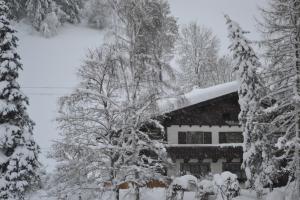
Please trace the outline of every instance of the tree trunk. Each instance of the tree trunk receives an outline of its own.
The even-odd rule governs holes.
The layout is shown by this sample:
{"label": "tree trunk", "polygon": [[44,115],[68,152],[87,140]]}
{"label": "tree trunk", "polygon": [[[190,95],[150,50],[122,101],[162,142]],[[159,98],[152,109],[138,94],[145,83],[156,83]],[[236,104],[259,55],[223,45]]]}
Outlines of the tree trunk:
{"label": "tree trunk", "polygon": [[120,200],[120,199],[119,195],[120,197],[119,188],[116,187],[114,190],[115,194],[115,200]]}
{"label": "tree trunk", "polygon": [[[299,142],[299,110],[300,108],[298,100],[295,107],[296,118],[295,116],[295,140],[296,144],[295,145],[295,149],[294,156],[296,168],[295,176],[296,180],[295,179],[296,185],[296,194],[295,194],[299,199],[300,193],[300,162],[299,155],[300,151]],[[300,51],[296,50],[296,61],[297,79],[297,95],[299,96],[300,82],[300,67],[299,56],[299,52]],[[297,46],[299,45],[294,45]]]}
{"label": "tree trunk", "polygon": [[139,186],[136,185],[135,188],[136,200],[140,200],[140,195]]}
{"label": "tree trunk", "polygon": [[[296,170],[295,174],[296,180],[295,179],[296,185],[296,198],[298,199],[300,195],[300,160],[299,155],[300,151],[299,138],[299,126],[300,120],[299,122],[300,107],[300,103],[298,99],[295,107],[296,111],[295,126],[296,131],[295,136],[295,143],[296,141],[295,148],[295,158]],[[299,98],[300,94],[300,49],[299,51],[300,43],[300,32],[296,27],[295,40],[295,58],[296,78],[296,90],[297,94],[296,94]],[[296,14],[295,20],[295,24],[297,28],[299,18]],[[295,6],[298,7],[299,3],[295,1]]]}

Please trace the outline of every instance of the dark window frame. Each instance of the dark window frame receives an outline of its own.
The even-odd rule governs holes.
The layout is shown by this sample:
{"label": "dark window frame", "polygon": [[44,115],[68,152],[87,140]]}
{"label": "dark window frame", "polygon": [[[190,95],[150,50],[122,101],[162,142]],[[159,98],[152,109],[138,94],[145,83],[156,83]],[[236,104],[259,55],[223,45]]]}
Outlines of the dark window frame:
{"label": "dark window frame", "polygon": [[[222,131],[224,132],[219,132],[219,144],[230,143],[243,143],[243,136],[242,132],[236,131],[226,131],[228,132]],[[233,136],[231,135],[230,137],[230,134],[234,134]]]}
{"label": "dark window frame", "polygon": [[202,131],[179,131],[178,134],[178,144],[212,144],[212,132]]}

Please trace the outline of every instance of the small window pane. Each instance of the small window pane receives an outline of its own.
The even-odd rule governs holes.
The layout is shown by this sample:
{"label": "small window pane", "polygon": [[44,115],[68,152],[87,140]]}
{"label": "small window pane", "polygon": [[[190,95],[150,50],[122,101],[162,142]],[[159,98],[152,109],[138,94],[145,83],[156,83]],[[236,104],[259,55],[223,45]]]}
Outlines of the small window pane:
{"label": "small window pane", "polygon": [[187,132],[186,139],[187,137],[186,142],[186,144],[192,144],[192,133],[191,132]]}
{"label": "small window pane", "polygon": [[203,133],[201,132],[192,132],[192,135],[191,144],[203,144]]}
{"label": "small window pane", "polygon": [[220,132],[219,135],[219,143],[242,143],[243,141],[243,137],[242,132]]}
{"label": "small window pane", "polygon": [[210,132],[204,132],[204,144],[212,144],[212,133]]}
{"label": "small window pane", "polygon": [[186,144],[186,132],[178,132],[178,143],[181,144]]}

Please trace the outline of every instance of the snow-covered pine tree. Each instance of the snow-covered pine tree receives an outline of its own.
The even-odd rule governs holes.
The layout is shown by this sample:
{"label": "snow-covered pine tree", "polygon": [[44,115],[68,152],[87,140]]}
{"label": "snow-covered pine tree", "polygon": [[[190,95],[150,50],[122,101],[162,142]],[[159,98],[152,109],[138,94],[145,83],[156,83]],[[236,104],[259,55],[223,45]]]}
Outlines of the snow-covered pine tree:
{"label": "snow-covered pine tree", "polygon": [[54,0],[58,6],[59,6],[61,11],[64,13],[64,17],[61,20],[62,24],[63,23],[66,21],[70,23],[79,23],[81,20],[81,9],[83,8],[83,4],[82,0]]}
{"label": "snow-covered pine tree", "polygon": [[9,8],[9,12],[8,16],[10,19],[19,20],[26,16],[26,10],[24,9],[26,1],[27,0],[21,0],[23,1],[17,0],[4,0]]}
{"label": "snow-covered pine tree", "polygon": [[39,148],[36,144],[33,138],[33,128],[34,124],[29,117],[26,111],[26,107],[28,104],[28,98],[20,91],[20,87],[17,82],[18,74],[22,67],[20,62],[20,58],[16,51],[18,37],[15,36],[15,32],[10,25],[9,21],[7,20],[8,8],[3,1],[0,1],[0,198],[13,200],[18,199],[24,199],[24,194],[38,179],[37,172],[36,172],[39,165],[38,159]]}
{"label": "snow-covered pine tree", "polygon": [[88,21],[88,23],[91,27],[99,29],[102,29],[110,26],[111,22],[110,23],[112,9],[111,8],[109,4],[108,0],[90,0],[86,2],[84,6],[84,17],[86,17]]}
{"label": "snow-covered pine tree", "polygon": [[260,126],[257,125],[258,121],[258,115],[260,111],[260,100],[264,93],[263,84],[257,73],[258,69],[261,65],[256,55],[249,42],[244,35],[245,33],[238,24],[230,19],[229,16],[225,15],[229,33],[229,38],[231,42],[230,49],[233,54],[233,58],[235,62],[235,69],[237,72],[237,78],[240,84],[238,91],[241,111],[239,115],[239,120],[242,127],[244,140],[243,167],[245,170],[250,187],[254,188],[258,191],[262,188],[257,184],[260,183],[259,175],[262,170],[262,154],[264,142],[263,136],[263,132],[259,130]]}
{"label": "snow-covered pine tree", "polygon": [[37,29],[38,31],[42,28],[41,27],[43,21],[46,17],[47,13],[51,12],[52,10],[51,11],[52,0],[28,0],[26,3],[26,10],[27,16],[31,22],[33,27]]}
{"label": "snow-covered pine tree", "polygon": [[275,115],[271,123],[274,125],[273,132],[280,132],[284,134],[278,139],[278,143],[277,145],[284,153],[275,159],[283,161],[280,170],[285,170],[289,172],[290,181],[294,181],[295,188],[293,190],[294,198],[298,199],[300,195],[300,164],[299,153],[300,149],[299,132],[299,114],[300,110],[299,106],[300,102],[300,25],[300,0],[271,0],[267,9],[262,9],[264,20],[261,24],[261,27],[266,37],[264,44],[267,50],[266,52],[266,56],[269,60],[271,62],[269,72],[273,77],[268,83],[271,87],[271,92],[266,96],[276,100],[272,107],[267,110]]}
{"label": "snow-covered pine tree", "polygon": [[55,35],[57,32],[58,27],[62,26],[62,22],[66,15],[64,14],[53,0],[28,0],[26,4],[26,10],[27,16],[31,22],[33,27],[37,30],[43,34],[43,36],[48,37]]}

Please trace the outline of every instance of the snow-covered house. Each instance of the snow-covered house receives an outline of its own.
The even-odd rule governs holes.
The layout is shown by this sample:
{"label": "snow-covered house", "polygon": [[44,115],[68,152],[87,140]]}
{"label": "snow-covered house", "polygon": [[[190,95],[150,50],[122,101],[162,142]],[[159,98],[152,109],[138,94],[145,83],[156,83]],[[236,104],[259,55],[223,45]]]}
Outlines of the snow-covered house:
{"label": "snow-covered house", "polygon": [[238,86],[238,82],[231,82],[203,89],[195,89],[188,93],[180,100],[172,99],[161,103],[161,107],[167,110],[162,121],[167,134],[168,151],[176,165],[173,168],[168,170],[168,175],[178,175],[181,173],[190,173],[197,176],[204,175],[210,173],[219,173],[223,171],[230,171],[238,175],[239,179],[244,179],[245,177],[240,167],[242,160],[242,146],[243,140],[242,131],[238,121],[238,115],[240,111],[237,92]]}

